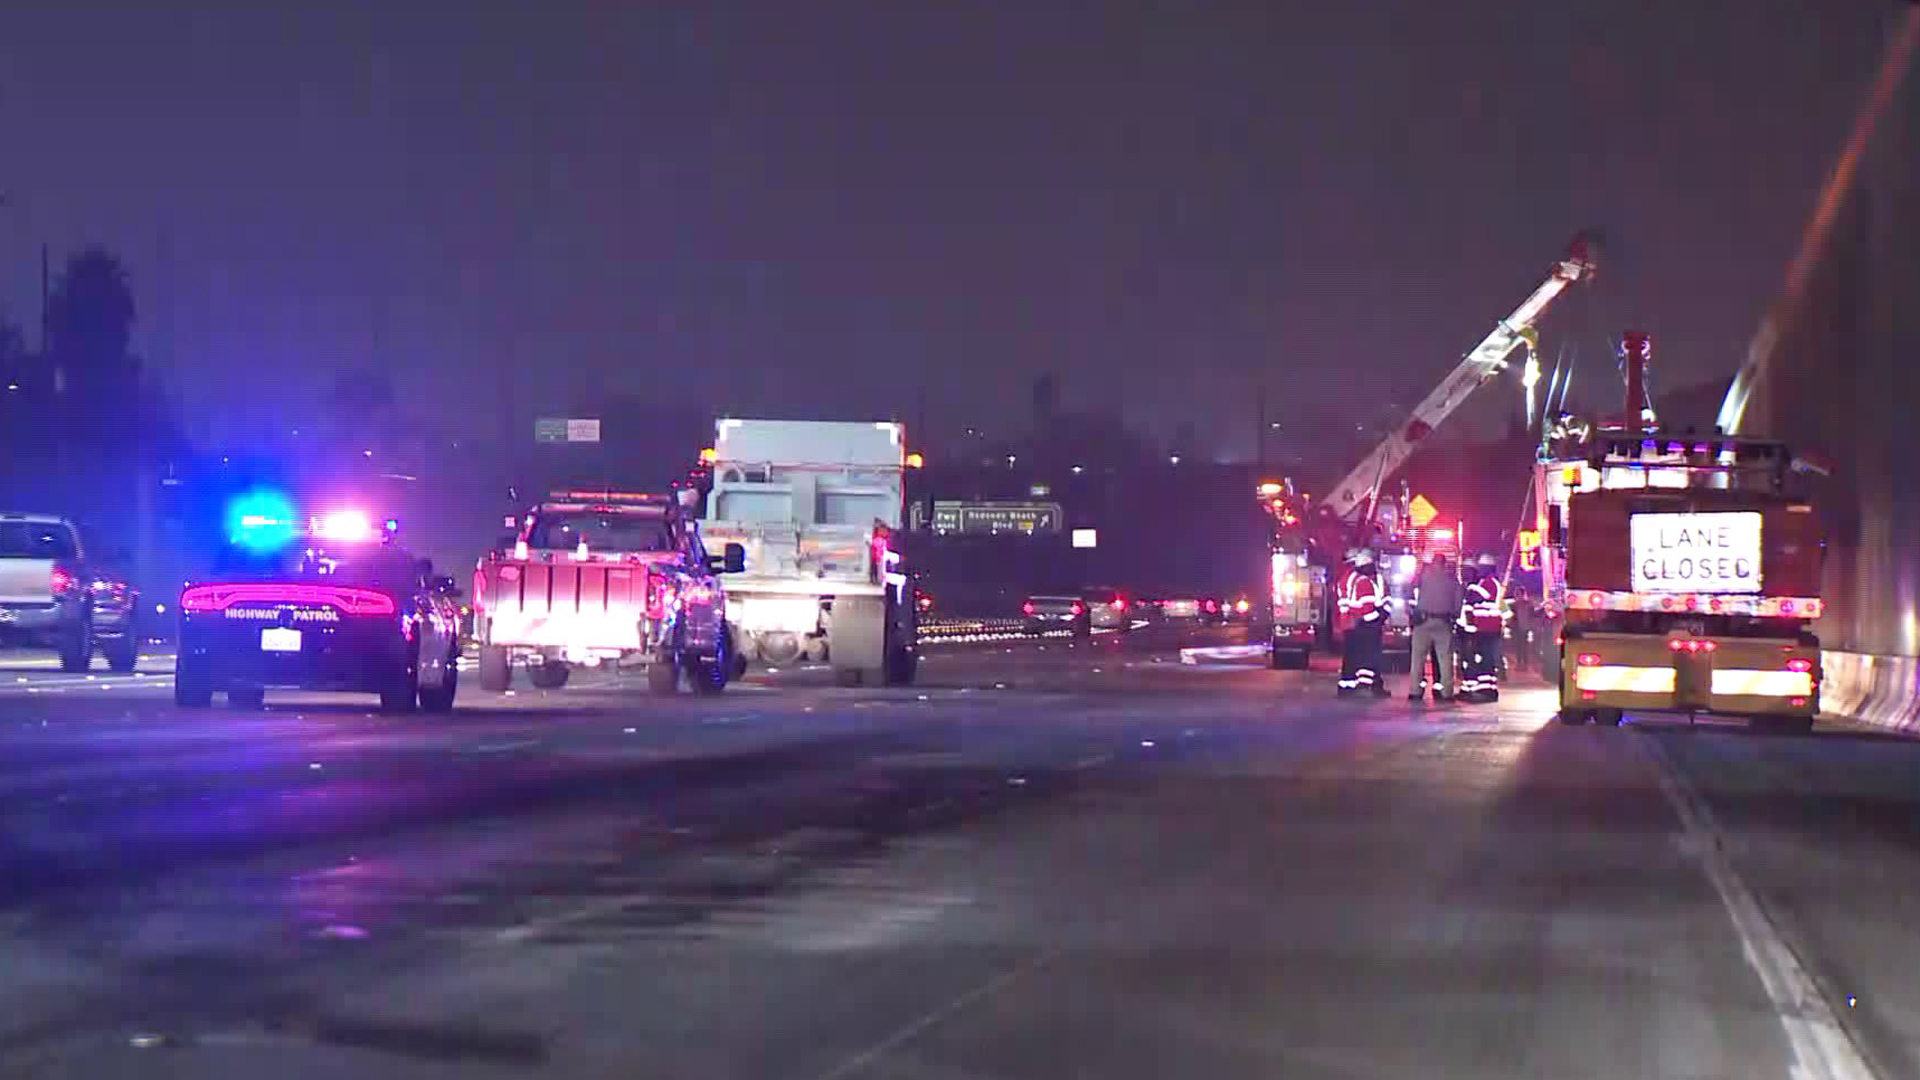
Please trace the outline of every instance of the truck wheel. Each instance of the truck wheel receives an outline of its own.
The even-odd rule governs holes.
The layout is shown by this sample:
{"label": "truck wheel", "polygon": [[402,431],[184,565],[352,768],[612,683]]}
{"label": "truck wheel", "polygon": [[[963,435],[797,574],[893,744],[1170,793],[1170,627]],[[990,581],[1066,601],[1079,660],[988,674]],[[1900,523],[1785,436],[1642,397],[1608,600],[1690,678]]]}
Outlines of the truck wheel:
{"label": "truck wheel", "polygon": [[120,674],[126,674],[135,671],[138,659],[138,635],[130,624],[121,637],[111,639],[105,642],[102,649],[111,671]]}
{"label": "truck wheel", "polygon": [[212,704],[213,689],[210,680],[205,673],[196,666],[180,661],[176,666],[174,685],[174,703],[180,708],[207,708]]}
{"label": "truck wheel", "polygon": [[1593,715],[1594,722],[1601,726],[1619,727],[1623,722],[1624,718],[1623,710],[1609,708],[1596,711]]}
{"label": "truck wheel", "polygon": [[918,657],[918,652],[903,645],[896,648],[889,653],[885,674],[887,685],[900,686],[912,685],[916,678]]}
{"label": "truck wheel", "polygon": [[1593,718],[1591,712],[1584,710],[1563,708],[1556,716],[1559,723],[1569,726],[1578,726],[1587,722]]}
{"label": "truck wheel", "polygon": [[730,679],[733,666],[732,633],[723,621],[716,639],[716,653],[712,658],[690,657],[683,659],[682,666],[687,670],[689,685],[696,695],[711,696],[721,693]]}
{"label": "truck wheel", "polygon": [[256,685],[236,685],[228,687],[226,694],[228,705],[236,709],[258,710],[264,706],[264,688]]}
{"label": "truck wheel", "polygon": [[60,647],[60,665],[64,672],[74,673],[87,671],[90,666],[94,647],[89,615],[82,613],[76,625],[62,633]]}
{"label": "truck wheel", "polygon": [[546,661],[528,666],[528,676],[530,681],[537,689],[562,689],[570,680],[571,666],[563,662]]}
{"label": "truck wheel", "polygon": [[503,693],[511,687],[513,671],[507,650],[498,646],[482,646],[479,653],[478,668],[482,688],[490,692]]}
{"label": "truck wheel", "polygon": [[1287,670],[1302,670],[1308,668],[1308,650],[1282,649],[1273,652],[1271,658],[1271,665],[1274,669]]}

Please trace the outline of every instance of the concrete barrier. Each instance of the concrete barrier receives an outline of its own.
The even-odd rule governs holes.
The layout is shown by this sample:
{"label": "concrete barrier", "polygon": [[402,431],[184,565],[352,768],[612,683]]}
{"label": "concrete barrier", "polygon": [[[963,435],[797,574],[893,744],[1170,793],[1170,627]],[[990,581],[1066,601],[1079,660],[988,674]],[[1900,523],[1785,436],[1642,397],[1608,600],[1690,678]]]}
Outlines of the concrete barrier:
{"label": "concrete barrier", "polygon": [[1847,718],[1899,731],[1920,731],[1920,657],[1890,656],[1826,650],[1822,653],[1823,678],[1820,703],[1823,714]]}

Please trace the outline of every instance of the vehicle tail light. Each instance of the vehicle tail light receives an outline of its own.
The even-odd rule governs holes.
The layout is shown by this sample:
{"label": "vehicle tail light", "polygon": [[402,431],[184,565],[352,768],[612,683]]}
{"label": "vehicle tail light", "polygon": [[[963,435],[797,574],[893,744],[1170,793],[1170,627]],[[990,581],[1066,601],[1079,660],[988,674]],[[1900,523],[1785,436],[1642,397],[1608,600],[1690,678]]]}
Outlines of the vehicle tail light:
{"label": "vehicle tail light", "polygon": [[73,592],[76,582],[72,573],[63,567],[57,565],[52,568],[50,578],[50,591],[52,596],[57,599],[66,597]]}
{"label": "vehicle tail light", "polygon": [[1678,652],[1694,653],[1703,652],[1714,652],[1717,648],[1717,642],[1703,639],[1671,639],[1668,644],[1671,651]]}
{"label": "vehicle tail light", "polygon": [[1209,599],[1205,603],[1205,607],[1208,613],[1217,613],[1219,609],[1218,603],[1215,600]]}
{"label": "vehicle tail light", "polygon": [[1117,612],[1124,612],[1127,605],[1125,599],[1117,598],[1110,603],[1111,609]]}
{"label": "vehicle tail light", "polygon": [[1598,666],[1601,661],[1601,657],[1595,653],[1583,653],[1578,655],[1577,662],[1579,666],[1587,667]]}
{"label": "vehicle tail light", "polygon": [[189,612],[223,611],[236,603],[322,605],[335,607],[348,616],[391,616],[398,610],[393,596],[374,589],[296,584],[261,584],[197,585],[183,590],[180,602],[182,609]]}
{"label": "vehicle tail light", "polygon": [[1035,614],[1035,606],[1032,601],[1025,601],[1022,606],[1023,615],[1031,616]]}
{"label": "vehicle tail light", "polygon": [[1086,607],[1081,603],[1077,601],[1071,605],[1070,612],[1073,616],[1079,616],[1086,612]]}
{"label": "vehicle tail light", "polygon": [[1794,658],[1787,661],[1786,666],[1787,670],[1800,673],[1810,672],[1813,668],[1813,661],[1806,658]]}

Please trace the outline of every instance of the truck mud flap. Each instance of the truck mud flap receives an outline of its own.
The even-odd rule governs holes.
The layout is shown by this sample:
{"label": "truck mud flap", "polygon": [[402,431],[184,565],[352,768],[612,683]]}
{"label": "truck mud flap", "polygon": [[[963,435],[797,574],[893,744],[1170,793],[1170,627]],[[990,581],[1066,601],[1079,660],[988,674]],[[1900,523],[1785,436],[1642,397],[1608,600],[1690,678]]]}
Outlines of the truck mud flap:
{"label": "truck mud flap", "polygon": [[831,663],[836,671],[868,671],[881,669],[884,665],[886,637],[886,611],[884,598],[875,596],[843,596],[835,600],[829,616],[829,642]]}

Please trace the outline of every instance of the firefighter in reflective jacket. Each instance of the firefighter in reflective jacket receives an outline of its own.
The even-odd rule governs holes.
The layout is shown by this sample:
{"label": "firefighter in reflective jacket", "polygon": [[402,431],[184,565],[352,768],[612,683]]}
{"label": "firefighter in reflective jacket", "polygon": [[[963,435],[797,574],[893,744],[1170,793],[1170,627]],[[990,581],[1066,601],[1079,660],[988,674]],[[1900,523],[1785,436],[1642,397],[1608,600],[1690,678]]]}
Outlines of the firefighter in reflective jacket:
{"label": "firefighter in reflective jacket", "polygon": [[1340,626],[1344,633],[1342,669],[1338,684],[1338,696],[1345,697],[1367,694],[1383,697],[1389,693],[1380,674],[1382,654],[1382,631],[1391,601],[1374,568],[1374,558],[1370,551],[1357,548],[1347,552],[1347,569],[1338,582],[1336,603]]}
{"label": "firefighter in reflective jacket", "polygon": [[1477,576],[1468,583],[1463,618],[1468,634],[1465,652],[1467,660],[1465,673],[1460,690],[1462,699],[1471,702],[1494,702],[1499,698],[1498,675],[1503,629],[1501,589],[1497,574],[1498,562],[1492,554],[1483,554],[1477,561]]}

